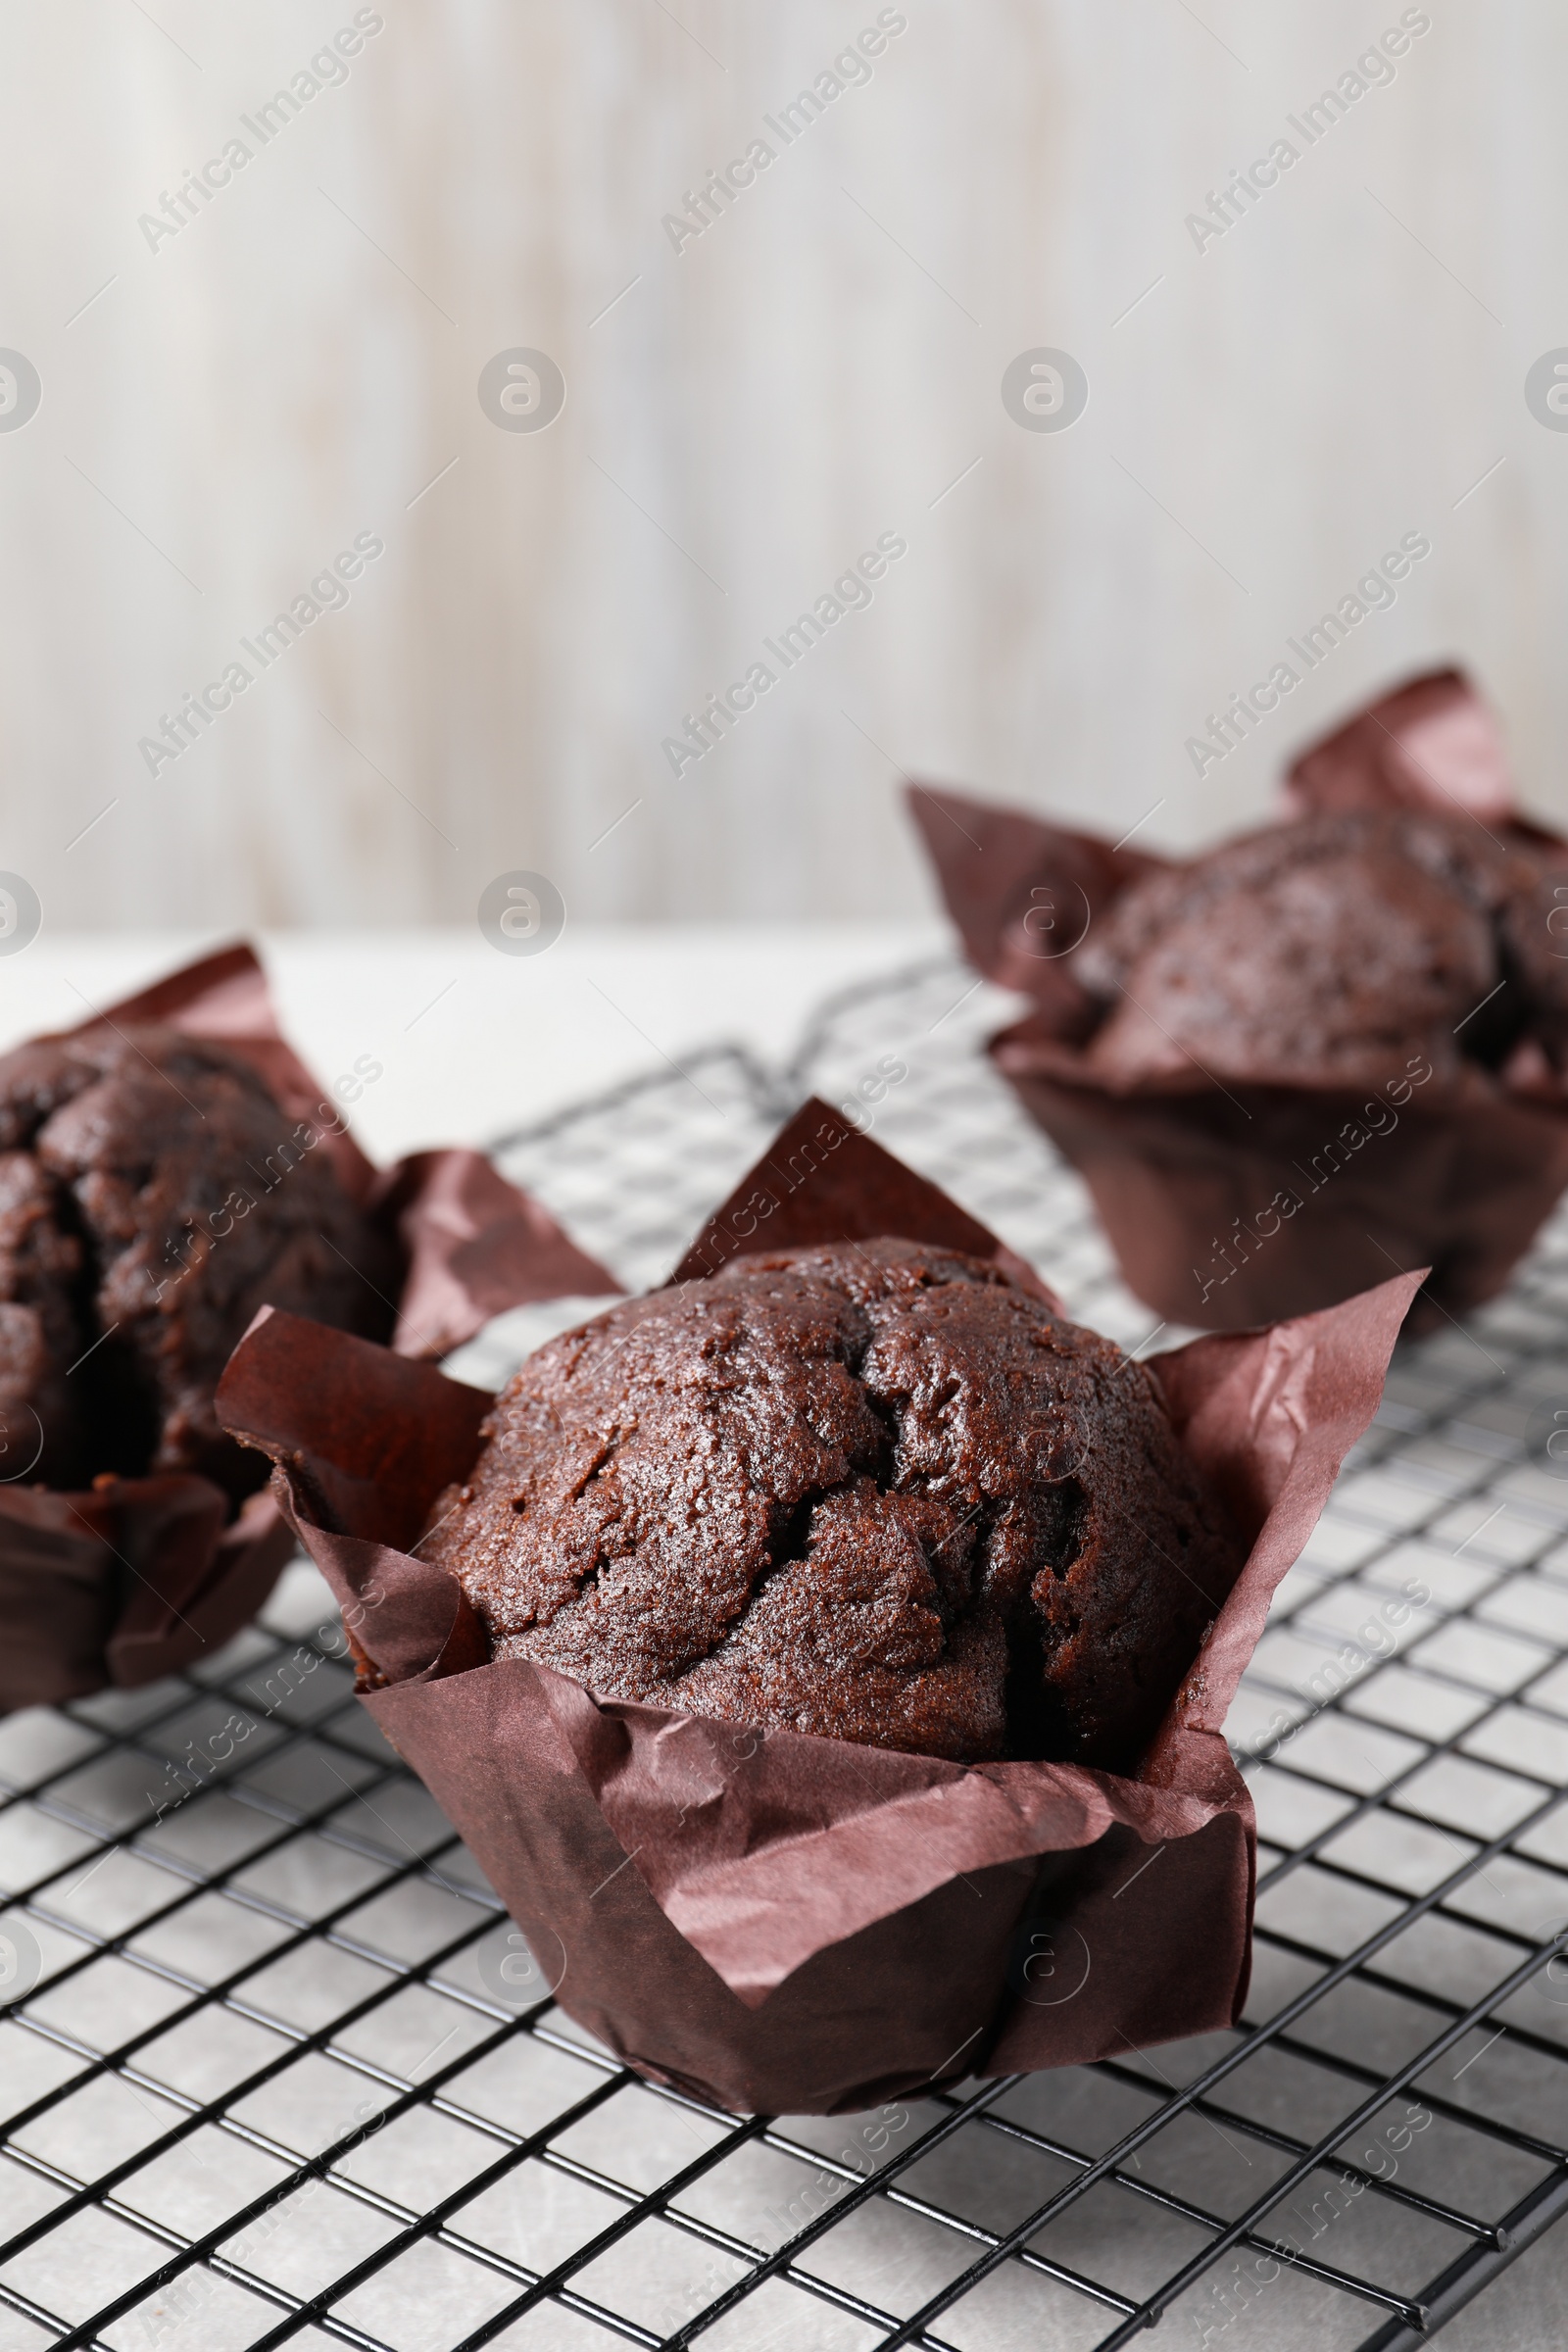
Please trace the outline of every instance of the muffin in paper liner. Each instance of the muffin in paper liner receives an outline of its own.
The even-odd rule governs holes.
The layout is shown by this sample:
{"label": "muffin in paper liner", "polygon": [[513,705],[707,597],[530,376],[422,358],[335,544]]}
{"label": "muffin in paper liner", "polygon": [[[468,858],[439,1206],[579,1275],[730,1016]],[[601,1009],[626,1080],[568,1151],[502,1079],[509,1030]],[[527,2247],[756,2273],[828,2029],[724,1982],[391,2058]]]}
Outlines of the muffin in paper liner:
{"label": "muffin in paper liner", "polygon": [[[261,1315],[231,1358],[218,1393],[222,1425],[274,1458],[273,1484],[341,1603],[362,1664],[361,1699],[459,1830],[526,1936],[545,1985],[579,2023],[643,2075],[736,2112],[839,2112],[959,2076],[1050,2068],[1235,2023],[1248,1985],[1255,1844],[1252,1805],[1221,1733],[1226,1710],[1279,1584],[1312,1529],[1345,1453],[1374,1413],[1393,1343],[1419,1276],[1409,1275],[1324,1313],[1246,1336],[1208,1337],[1148,1362],[1188,1450],[1220,1489],[1250,1550],[1135,1775],[1036,1761],[972,1765],[611,1699],[522,1657],[491,1660],[482,1624],[457,1580],[414,1552],[435,1496],[472,1467],[491,1397],[363,1341],[277,1312]],[[808,1102],[706,1227],[671,1280],[707,1275],[743,1251],[896,1236],[1003,1261],[1059,1313],[1052,1294],[977,1222],[819,1102]]]}
{"label": "muffin in paper liner", "polygon": [[[1173,862],[1026,814],[919,786],[907,799],[971,964],[989,979],[1032,998],[1035,1009],[992,1039],[988,1051],[1032,1116],[1085,1179],[1129,1287],[1161,1316],[1184,1325],[1233,1330],[1325,1306],[1419,1264],[1432,1272],[1410,1314],[1411,1332],[1434,1328],[1496,1295],[1568,1184],[1568,1092],[1542,1053],[1517,1057],[1501,1072],[1466,1061],[1450,1079],[1396,1054],[1381,1087],[1219,1080],[1199,1067],[1128,1084],[1102,1075],[1084,1056],[1101,1011],[1074,975],[1074,954],[1123,889]],[[1423,675],[1374,703],[1297,760],[1286,780],[1285,814],[1401,808],[1467,815],[1498,846],[1523,850],[1568,882],[1568,845],[1516,811],[1504,750],[1491,712],[1459,672]],[[1554,940],[1543,952],[1568,956],[1568,888],[1541,916]]]}
{"label": "muffin in paper liner", "polygon": [[[266,1490],[245,1499],[236,1512],[212,1481],[189,1472],[129,1477],[77,1493],[27,1485],[24,1475],[0,1485],[0,1712],[149,1683],[221,1647],[262,1607],[296,1543],[285,1515]],[[436,1356],[462,1344],[495,1313],[534,1299],[617,1292],[613,1276],[575,1247],[543,1208],[507,1181],[481,1153],[460,1149],[421,1152],[379,1173],[350,1137],[335,1091],[319,1085],[280,1035],[262,964],[248,945],[236,945],[192,963],[65,1034],[84,1036],[106,1025],[154,1024],[228,1049],[258,1069],[302,1148],[322,1150],[348,1195],[393,1242],[402,1275],[392,1346],[402,1354]]]}

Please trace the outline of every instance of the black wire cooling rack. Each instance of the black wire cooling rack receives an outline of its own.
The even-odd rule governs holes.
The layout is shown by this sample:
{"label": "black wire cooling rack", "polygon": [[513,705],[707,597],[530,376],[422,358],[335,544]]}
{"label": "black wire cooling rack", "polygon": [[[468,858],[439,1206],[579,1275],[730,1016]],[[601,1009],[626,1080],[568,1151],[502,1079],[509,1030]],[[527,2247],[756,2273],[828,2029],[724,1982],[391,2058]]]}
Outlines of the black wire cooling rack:
{"label": "black wire cooling rack", "polygon": [[[1255,1793],[1262,1836],[1255,1980],[1242,2030],[1054,2074],[984,2082],[837,2120],[726,2117],[636,2081],[569,2021],[452,1830],[355,1702],[326,1588],[296,1564],[259,1627],[180,1680],[0,1723],[0,2352],[46,2343],[130,2352],[345,2342],[374,2352],[586,2352],[614,2343],[838,2352],[911,2344],[962,2352],[1107,2352],[1153,2324],[1175,2345],[1395,2351],[1435,2332],[1568,2208],[1568,1240],[1560,1217],[1503,1301],[1398,1356],[1383,1408],[1279,1598],[1229,1728]],[[502,1140],[502,1158],[633,1287],[659,1276],[805,1092],[870,1091],[875,1133],[1033,1257],[1082,1317],[1133,1345],[1152,1321],[1119,1286],[1081,1191],[974,1051],[987,1001],[945,959],[833,999],[783,1071],[718,1046]],[[465,1377],[496,1379],[569,1309],[509,1316],[465,1353]]]}

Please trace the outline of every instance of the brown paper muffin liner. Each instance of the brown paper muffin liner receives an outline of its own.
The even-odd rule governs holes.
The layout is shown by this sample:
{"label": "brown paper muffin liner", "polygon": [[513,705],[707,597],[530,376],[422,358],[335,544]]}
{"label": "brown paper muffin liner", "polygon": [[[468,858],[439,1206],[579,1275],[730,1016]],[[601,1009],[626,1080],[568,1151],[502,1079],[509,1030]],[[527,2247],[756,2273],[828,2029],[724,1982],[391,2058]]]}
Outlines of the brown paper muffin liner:
{"label": "brown paper muffin liner", "polygon": [[[944,2079],[1057,2066],[1235,2023],[1248,1985],[1255,1855],[1252,1807],[1221,1731],[1277,1584],[1299,1553],[1347,1450],[1374,1411],[1415,1276],[1265,1333],[1203,1339],[1150,1362],[1188,1448],[1224,1492],[1251,1550],[1135,1777],[1052,1763],[962,1764],[608,1699],[539,1664],[490,1659],[481,1625],[456,1579],[412,1551],[437,1493],[470,1470],[490,1397],[368,1344],[279,1312],[260,1316],[228,1364],[218,1396],[223,1426],[274,1458],[274,1482],[340,1602],[367,1666],[363,1701],[458,1828],[523,1932],[548,1984],[569,2014],[640,2073],[734,2111],[842,2112]],[[676,1276],[709,1272],[745,1250],[896,1235],[1006,1259],[995,1237],[820,1102],[808,1102],[700,1236]]]}
{"label": "brown paper muffin liner", "polygon": [[[209,1480],[190,1474],[157,1475],[75,1493],[27,1486],[24,1477],[0,1485],[0,1712],[151,1682],[219,1648],[255,1615],[295,1547],[294,1533],[270,1494],[253,1494],[230,1521],[228,1500]],[[319,1085],[280,1035],[262,964],[248,946],[236,945],[200,960],[85,1021],[70,1035],[128,1023],[157,1023],[225,1047],[253,1063],[272,1091],[298,1144],[308,1126],[345,1187],[396,1242],[403,1268],[393,1348],[404,1354],[436,1356],[460,1345],[501,1310],[538,1298],[616,1292],[612,1276],[574,1246],[543,1208],[504,1178],[482,1154],[465,1149],[422,1152],[379,1173],[347,1133],[337,1094]]]}
{"label": "brown paper muffin liner", "polygon": [[[1380,1089],[1218,1082],[1200,1069],[1128,1087],[1107,1082],[1084,1057],[1101,1012],[1074,976],[1072,956],[1095,921],[1139,875],[1171,862],[1024,814],[917,786],[907,799],[971,964],[987,977],[1033,999],[1034,1011],[991,1040],[989,1052],[1030,1113],[1086,1180],[1130,1289],[1170,1322],[1233,1330],[1324,1307],[1417,1264],[1432,1268],[1409,1328],[1433,1328],[1495,1296],[1568,1184],[1568,1100],[1554,1078],[1516,1084],[1474,1064],[1450,1081],[1436,1077],[1419,1054],[1396,1057]],[[1516,812],[1503,746],[1490,711],[1458,671],[1422,676],[1375,703],[1297,760],[1286,782],[1287,812],[1402,807],[1467,814],[1502,841],[1568,856],[1568,846]]]}

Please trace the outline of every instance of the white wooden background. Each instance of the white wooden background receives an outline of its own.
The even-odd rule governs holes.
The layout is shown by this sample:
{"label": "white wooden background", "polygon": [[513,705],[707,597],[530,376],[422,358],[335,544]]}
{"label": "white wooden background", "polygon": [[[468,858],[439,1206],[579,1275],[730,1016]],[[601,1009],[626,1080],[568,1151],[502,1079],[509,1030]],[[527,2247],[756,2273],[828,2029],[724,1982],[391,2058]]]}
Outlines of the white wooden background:
{"label": "white wooden background", "polygon": [[[1501,705],[1533,802],[1568,818],[1561,763],[1568,442],[1527,413],[1525,370],[1568,335],[1563,143],[1568,19],[1553,0],[1429,8],[1430,29],[1228,234],[1198,251],[1183,220],[1402,16],[1388,0],[902,0],[906,28],[705,235],[674,252],[660,220],[878,16],[870,0],[378,0],[384,28],[179,234],[149,250],[137,220],[355,16],[348,0],[0,0],[1,340],[39,369],[42,407],[0,446],[0,865],[30,879],[52,927],[468,923],[484,883],[514,866],[554,876],[572,918],[902,916],[930,903],[896,799],[900,768],[1067,810],[1157,845],[1204,838],[1262,808],[1288,748],[1409,664],[1462,657]],[[1246,747],[1198,780],[1184,741],[1408,530],[1434,551]],[[671,776],[660,741],[886,531],[909,553],[702,764]],[[136,743],[362,531],[386,553],[179,760],[149,776]],[[475,397],[484,362],[512,345],[545,349],[565,372],[565,411],[540,434],[498,431]],[[1066,348],[1089,373],[1089,410],[1066,433],[1024,432],[1002,407],[1003,368],[1035,345]]]}

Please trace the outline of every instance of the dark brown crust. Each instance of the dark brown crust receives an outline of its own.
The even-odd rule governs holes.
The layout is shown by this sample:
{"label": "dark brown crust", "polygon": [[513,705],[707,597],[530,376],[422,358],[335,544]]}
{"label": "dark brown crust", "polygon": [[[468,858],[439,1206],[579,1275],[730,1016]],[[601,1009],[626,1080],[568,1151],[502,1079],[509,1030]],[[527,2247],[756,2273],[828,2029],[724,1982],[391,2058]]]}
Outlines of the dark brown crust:
{"label": "dark brown crust", "polygon": [[75,1308],[85,1257],[79,1238],[65,1226],[60,1187],[25,1151],[0,1151],[0,1476],[59,1484],[59,1471],[70,1468],[80,1450],[79,1392],[73,1390],[66,1374],[78,1352],[79,1320]]}
{"label": "dark brown crust", "polygon": [[536,1353],[498,1401],[468,1484],[440,1497],[421,1552],[457,1575],[487,1624],[495,1654],[534,1657],[610,1696],[964,1760],[1026,1754],[1124,1766],[1151,1735],[1243,1557],[1219,1503],[1183,1453],[1152,1378],[1107,1342],[1057,1317],[996,1265],[952,1251],[881,1240],[739,1257],[717,1276],[624,1304]]}
{"label": "dark brown crust", "polygon": [[1076,956],[1076,975],[1105,1009],[1084,1058],[1089,1069],[1118,1085],[1176,1074],[1197,1064],[1219,1078],[1263,1083],[1379,1083],[1418,1047],[1440,1078],[1454,1078],[1467,1060],[1497,1068],[1549,990],[1568,1008],[1568,964],[1551,967],[1543,924],[1541,868],[1525,850],[1496,841],[1471,820],[1410,811],[1351,810],[1316,815],[1240,838],[1188,865],[1165,869],[1126,887]]}
{"label": "dark brown crust", "polygon": [[160,1029],[106,1029],[23,1047],[0,1061],[0,1406],[19,1435],[38,1421],[46,1446],[32,1475],[57,1487],[83,1487],[99,1475],[191,1470],[214,1480],[236,1501],[262,1482],[266,1466],[243,1453],[217,1424],[212,1395],[226,1358],[262,1303],[285,1307],[376,1339],[389,1336],[397,1278],[392,1250],[348,1198],[331,1168],[241,1055]]}

